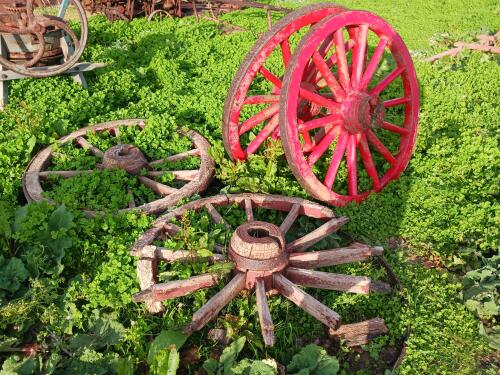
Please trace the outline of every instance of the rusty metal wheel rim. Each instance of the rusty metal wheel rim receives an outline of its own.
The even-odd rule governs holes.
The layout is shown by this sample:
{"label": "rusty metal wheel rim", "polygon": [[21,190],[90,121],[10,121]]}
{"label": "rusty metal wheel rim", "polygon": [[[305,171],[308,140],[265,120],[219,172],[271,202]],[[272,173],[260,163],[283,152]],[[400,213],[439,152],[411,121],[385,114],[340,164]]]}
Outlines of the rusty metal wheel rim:
{"label": "rusty metal wheel rim", "polygon": [[[283,295],[331,329],[331,335],[348,335],[351,328],[358,329],[360,323],[338,327],[341,319],[338,314],[295,285],[364,294],[374,292],[389,293],[392,285],[361,276],[342,275],[316,271],[311,269],[366,260],[383,255],[383,248],[354,243],[346,247],[326,250],[305,251],[337,230],[349,220],[345,217],[335,217],[333,211],[319,204],[299,198],[249,193],[250,194],[219,195],[191,202],[159,217],[153,224],[132,246],[131,255],[138,257],[137,270],[141,291],[134,296],[135,302],[144,302],[150,313],[161,313],[166,310],[160,301],[187,295],[201,289],[213,287],[222,280],[220,274],[209,272],[186,279],[158,283],[158,262],[174,263],[204,259],[212,263],[232,261],[233,276],[226,286],[206,302],[193,316],[191,323],[184,328],[186,333],[200,330],[243,290],[256,290],[257,304],[262,333],[266,346],[274,345],[274,327],[268,305],[266,293]],[[230,227],[217,208],[237,204],[246,213],[246,222],[236,228],[228,245],[228,252],[222,244],[214,244],[214,252],[211,256],[202,258],[187,250],[172,250],[154,245],[154,241],[169,235],[175,235],[182,229],[171,221],[180,218],[187,212],[205,210],[215,223]],[[300,215],[323,220],[323,224],[299,238],[287,243],[284,238]],[[279,226],[265,222],[255,221],[254,212],[255,207],[287,212],[286,217]],[[382,319],[378,318],[377,330],[387,331]]]}
{"label": "rusty metal wheel rim", "polygon": [[[75,65],[82,55],[88,40],[88,21],[85,10],[78,0],[69,0],[69,3],[75,7],[77,12],[80,24],[80,37],[76,40],[71,40],[76,47],[67,60],[60,64],[55,66],[39,68],[35,67],[28,68],[20,64],[15,63],[0,55],[0,65],[16,73],[26,76],[36,78],[43,78],[58,75],[63,73]],[[64,23],[68,27],[67,22],[62,17],[50,17],[55,21]],[[31,11],[37,10],[35,5]]]}
{"label": "rusty metal wheel rim", "polygon": [[[104,153],[85,139],[85,135],[90,132],[102,132],[107,131],[114,136],[117,136],[119,126],[138,126],[141,130],[147,126],[144,119],[130,119],[106,122],[80,129],[60,139],[58,143],[63,144],[74,142],[81,147],[88,149],[92,154],[103,159],[103,168],[120,168],[136,175],[139,181],[163,198],[138,206],[132,205],[117,212],[121,213],[136,210],[148,213],[155,213],[163,211],[167,208],[176,205],[182,199],[203,191],[207,188],[213,177],[215,165],[209,154],[210,145],[206,139],[198,133],[192,130],[185,131],[179,130],[182,135],[190,138],[194,149],[157,160],[149,161],[143,159],[136,170],[132,170],[143,155],[137,148],[131,145],[121,145],[113,146]],[[49,200],[43,196],[43,190],[40,180],[51,174],[57,174],[65,178],[71,177],[77,174],[89,172],[87,171],[47,171],[52,155],[52,147],[49,146],[38,153],[30,162],[23,177],[23,188],[27,201]],[[138,171],[144,167],[157,165],[163,162],[174,162],[191,156],[200,157],[200,170],[172,171],[148,171],[148,176],[137,175]],[[156,182],[153,178],[165,172],[171,172],[177,180],[190,181],[178,189]],[[97,212],[89,210],[83,210],[89,216],[94,216]],[[123,156],[118,156],[125,146],[129,147]]]}
{"label": "rusty metal wheel rim", "polygon": [[[403,41],[390,25],[376,15],[362,11],[347,11],[339,15],[330,16],[313,27],[301,41],[291,59],[291,68],[286,71],[280,105],[280,125],[285,153],[292,171],[301,185],[315,198],[337,205],[343,205],[351,201],[362,201],[373,191],[381,191],[390,181],[398,178],[408,164],[415,145],[418,123],[419,98],[418,83],[410,55]],[[297,107],[302,78],[312,73],[316,72],[318,77],[323,77],[323,83],[329,90],[317,104],[328,109],[326,115],[304,123],[297,116]],[[396,64],[396,68],[372,88],[368,87],[387,47]],[[305,156],[301,134],[321,127],[327,135]],[[347,194],[337,193],[332,189],[344,154],[346,154],[347,182]],[[397,77],[401,77],[403,97],[382,101],[379,96]],[[394,156],[377,137],[378,130],[398,134],[398,153]],[[371,181],[372,187],[358,192],[357,151],[359,151],[366,172]],[[400,126],[385,121],[384,114],[387,108],[404,106],[404,124]],[[331,154],[326,152],[335,141],[335,148],[323,181],[313,167],[318,160]],[[369,144],[386,160],[390,167],[380,176],[374,163]],[[367,35],[370,31],[378,37],[378,44],[368,62],[366,56]],[[317,48],[328,39],[335,49],[330,57],[319,53]],[[352,51],[353,68],[349,69],[346,48],[351,41],[355,41]],[[345,41],[344,32],[347,28],[349,41]],[[331,69],[335,65],[339,73],[335,74]]]}
{"label": "rusty metal wheel rim", "polygon": [[[233,79],[225,102],[222,125],[222,132],[225,149],[233,160],[245,160],[249,154],[255,153],[269,137],[279,138],[278,120],[279,98],[281,79],[265,68],[264,64],[274,50],[281,47],[283,62],[286,68],[291,55],[289,40],[291,36],[302,29],[318,22],[329,15],[345,11],[345,8],[333,3],[322,3],[306,6],[288,14],[264,34],[260,38],[248,53]],[[247,97],[248,91],[258,72],[273,84],[273,89],[266,93]],[[240,120],[240,114],[244,105],[252,105],[266,102],[270,106],[245,121]],[[246,145],[242,145],[239,132],[248,131],[266,121],[267,123],[256,138]]]}

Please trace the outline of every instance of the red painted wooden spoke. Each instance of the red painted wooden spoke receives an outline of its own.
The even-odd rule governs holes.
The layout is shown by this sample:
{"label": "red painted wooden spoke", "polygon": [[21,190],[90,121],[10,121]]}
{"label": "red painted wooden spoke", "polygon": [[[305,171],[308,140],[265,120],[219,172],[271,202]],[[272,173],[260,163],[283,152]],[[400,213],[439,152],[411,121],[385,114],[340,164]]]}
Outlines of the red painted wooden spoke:
{"label": "red painted wooden spoke", "polygon": [[[374,14],[363,11],[346,11],[329,16],[312,27],[294,50],[282,83],[280,101],[280,132],[289,165],[301,185],[314,197],[336,205],[343,205],[351,201],[361,201],[372,191],[380,191],[390,181],[398,178],[409,162],[414,147],[418,124],[419,97],[418,86],[412,61],[405,44],[391,26]],[[313,117],[305,120],[300,112],[308,93],[304,94],[304,88],[312,92],[308,77],[314,77],[311,82],[321,89],[317,94],[322,97],[320,112]],[[308,145],[303,134],[310,131],[323,132],[317,144]],[[380,71],[388,64],[381,64],[390,54],[395,65],[382,76]],[[326,44],[332,52],[323,54]],[[326,100],[331,100],[336,106],[327,105]],[[392,92],[401,92],[397,96]]]}
{"label": "red painted wooden spoke", "polygon": [[[257,152],[265,142],[259,140],[259,147],[253,147],[256,143],[249,149],[249,144],[252,140],[244,133],[252,128],[266,126],[265,120],[273,116],[272,115],[255,124],[253,119],[250,124],[244,123],[252,118],[245,118],[246,107],[259,104],[270,103],[278,103],[275,99],[280,94],[282,83],[282,72],[272,71],[264,66],[275,50],[281,56],[283,69],[288,67],[294,47],[293,40],[297,33],[330,15],[342,12],[346,9],[333,4],[313,4],[288,14],[260,38],[249,52],[237,72],[232,82],[224,107],[222,132],[224,144],[227,152],[235,160],[245,160],[249,150]],[[335,110],[336,102],[317,93],[316,87],[302,87],[301,97],[312,105],[306,106],[302,115],[306,121],[312,118],[310,109],[318,106],[327,108],[331,111]],[[253,82],[263,78],[269,82],[269,90],[261,89],[257,94],[256,89],[251,88]],[[259,134],[275,138],[279,138],[279,133],[276,129],[268,135],[267,131]]]}

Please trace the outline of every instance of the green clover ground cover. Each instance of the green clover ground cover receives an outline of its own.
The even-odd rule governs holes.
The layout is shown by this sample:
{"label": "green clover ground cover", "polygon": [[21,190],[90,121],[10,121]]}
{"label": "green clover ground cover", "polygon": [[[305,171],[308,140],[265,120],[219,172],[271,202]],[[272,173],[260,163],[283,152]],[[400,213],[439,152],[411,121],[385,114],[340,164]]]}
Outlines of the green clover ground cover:
{"label": "green clover ground cover", "polygon": [[[143,306],[133,303],[130,295],[138,290],[134,259],[127,254],[131,244],[148,226],[153,218],[131,214],[88,219],[72,206],[82,194],[78,180],[69,181],[54,195],[62,197],[68,208],[37,204],[25,205],[20,182],[23,170],[36,152],[68,133],[86,125],[114,119],[145,117],[159,130],[142,139],[141,149],[156,159],[155,149],[167,150],[175,125],[188,126],[205,135],[214,146],[218,179],[211,191],[258,191],[306,197],[284,161],[278,144],[263,156],[256,156],[243,165],[232,165],[222,148],[220,126],[224,100],[232,78],[245,54],[266,27],[265,13],[254,9],[225,15],[224,19],[253,31],[223,34],[214,23],[188,18],[149,23],[142,19],[111,23],[99,16],[90,18],[90,40],[83,59],[108,62],[108,67],[88,74],[89,88],[85,91],[66,77],[12,82],[10,104],[0,115],[0,356],[4,373],[114,373],[125,374],[176,368],[177,350],[195,347],[201,357],[195,364],[180,363],[181,369],[207,368],[221,374],[228,365],[234,373],[265,373],[267,365],[257,362],[261,370],[249,370],[255,360],[273,358],[294,373],[302,366],[298,350],[323,335],[323,326],[280,297],[270,301],[278,339],[275,349],[263,349],[253,297],[236,299],[210,327],[226,328],[237,339],[216,364],[207,360],[215,349],[203,330],[182,343],[170,340],[170,330],[184,325],[214,290],[168,302],[164,317],[148,316]],[[365,346],[373,365],[357,372],[384,372],[384,348],[394,346],[411,324],[406,356],[398,372],[404,374],[458,374],[495,373],[492,346],[498,348],[498,192],[498,129],[500,88],[498,59],[485,54],[469,53],[431,65],[418,59],[447,48],[449,41],[471,39],[480,32],[497,29],[500,9],[495,1],[480,0],[470,7],[457,0],[436,2],[376,1],[354,1],[343,3],[346,7],[371,10],[388,20],[403,37],[414,57],[421,90],[420,131],[414,156],[402,177],[361,205],[336,210],[352,219],[332,243],[348,236],[388,248],[388,258],[406,289],[395,296],[362,296],[310,291],[351,322],[378,316],[384,317],[390,333]],[[189,220],[193,233],[183,242],[171,243],[209,251],[212,236],[203,235],[205,220]],[[361,360],[344,347],[334,353],[339,361],[339,371],[354,371]],[[310,373],[319,373],[320,364],[338,366],[322,349],[305,347],[322,359],[310,365]],[[378,276],[378,271],[369,265],[353,265],[334,269],[340,272]],[[455,272],[425,268],[415,257],[430,258]],[[192,265],[173,269],[176,277],[186,277],[206,266]],[[107,203],[110,192],[105,189],[89,202]],[[120,175],[97,183],[120,188]],[[177,345],[160,351],[156,346],[173,342]],[[80,155],[73,164],[92,162]],[[221,237],[220,228],[212,228],[216,235]],[[236,213],[229,220],[242,220]]]}

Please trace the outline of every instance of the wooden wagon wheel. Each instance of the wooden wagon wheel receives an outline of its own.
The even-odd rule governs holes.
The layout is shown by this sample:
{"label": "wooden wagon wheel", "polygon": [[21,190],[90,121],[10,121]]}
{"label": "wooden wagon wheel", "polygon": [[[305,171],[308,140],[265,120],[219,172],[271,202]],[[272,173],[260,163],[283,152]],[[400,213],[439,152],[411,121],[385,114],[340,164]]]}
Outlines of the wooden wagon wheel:
{"label": "wooden wagon wheel", "polygon": [[[214,170],[214,162],[209,155],[210,145],[206,139],[198,133],[192,130],[185,131],[179,130],[180,134],[189,138],[194,149],[157,160],[149,161],[137,147],[129,144],[119,144],[103,151],[92,144],[85,138],[88,133],[97,132],[108,132],[115,137],[119,135],[119,127],[138,127],[143,130],[146,125],[143,119],[130,119],[107,122],[83,128],[61,138],[60,144],[74,143],[78,146],[87,149],[92,154],[102,159],[102,164],[98,165],[98,169],[122,169],[137,177],[137,180],[157,194],[160,198],[156,200],[136,207],[132,196],[129,207],[119,211],[139,210],[148,213],[156,213],[176,204],[182,199],[205,190],[208,186],[213,176]],[[92,173],[94,170],[66,171],[47,170],[50,164],[53,153],[52,147],[49,146],[37,154],[30,163],[23,177],[23,190],[28,201],[37,201],[45,199],[40,181],[46,179],[51,175],[57,175],[67,179],[85,173]],[[200,166],[198,170],[153,170],[153,167],[167,163],[173,163],[191,157],[200,157]],[[172,173],[175,179],[187,183],[180,188],[175,188],[156,181],[153,179],[167,173]],[[83,210],[89,215],[95,215],[95,211]],[[145,169],[146,175],[141,174]]]}
{"label": "wooden wagon wheel", "polygon": [[[280,103],[280,127],[285,153],[291,169],[301,185],[314,197],[335,205],[342,205],[352,201],[362,201],[372,191],[380,191],[392,180],[397,179],[409,162],[415,145],[418,123],[419,99],[418,83],[411,57],[403,41],[390,25],[378,16],[364,11],[346,11],[341,14],[330,16],[315,25],[302,39],[290,60],[290,66],[285,75]],[[311,83],[311,76],[316,89],[325,101],[314,117],[306,122],[301,117],[301,108],[309,102],[301,93],[303,85]],[[308,145],[308,141],[319,130],[325,136],[312,149]],[[337,178],[342,167],[347,177],[346,182]],[[386,77],[377,77],[377,73],[389,67]],[[353,42],[353,47],[349,52],[346,47],[346,38]],[[370,57],[368,55],[370,44],[374,47]]]}
{"label": "wooden wagon wheel", "polygon": [[[277,23],[268,31],[262,35],[246,56],[234,77],[225,102],[222,127],[223,140],[227,152],[233,160],[245,160],[249,154],[253,154],[258,151],[266,140],[272,136],[276,140],[279,136],[278,120],[279,112],[279,98],[282,86],[282,74],[288,68],[293,48],[292,39],[296,39],[310,27],[330,15],[341,13],[347,9],[333,3],[320,3],[306,6],[288,14]],[[314,91],[312,85],[304,85],[301,91],[301,95],[320,106],[324,102],[323,98]],[[317,108],[313,105],[302,108],[301,116],[306,122],[315,112]],[[279,53],[281,61],[277,65],[272,56]],[[263,87],[258,83],[262,78],[271,83]],[[254,138],[249,138],[249,132],[258,130]],[[311,148],[314,140],[309,140]],[[250,114],[243,114],[248,109]],[[255,83],[258,88],[252,88]],[[258,112],[253,108],[260,108]]]}
{"label": "wooden wagon wheel", "polygon": [[[274,327],[265,292],[280,293],[330,328],[333,333],[347,338],[356,333],[360,343],[359,331],[365,332],[364,339],[387,331],[382,319],[363,325],[359,323],[339,327],[341,318],[338,314],[298,287],[299,286],[366,294],[372,291],[386,293],[392,289],[386,282],[374,281],[367,277],[336,274],[316,271],[312,269],[366,260],[374,256],[381,256],[384,250],[380,247],[372,247],[356,242],[347,247],[307,252],[306,250],[337,230],[349,220],[345,217],[336,217],[330,209],[304,199],[262,194],[236,194],[215,196],[191,202],[160,217],[154,222],[153,227],[140,237],[132,247],[131,254],[138,257],[137,271],[141,289],[134,297],[135,302],[144,301],[150,313],[160,313],[165,310],[161,301],[187,295],[201,289],[213,287],[223,279],[219,273],[208,273],[181,280],[158,283],[158,262],[185,262],[203,259],[194,252],[186,250],[172,250],[154,245],[155,241],[177,234],[182,229],[171,222],[189,212],[205,210],[215,223],[231,228],[221,214],[223,206],[236,205],[246,212],[247,221],[235,228],[228,244],[215,244],[213,255],[203,258],[212,263],[231,262],[232,276],[230,281],[195,313],[190,324],[185,327],[185,332],[190,333],[201,329],[244,289],[255,290],[262,335],[267,346],[274,345]],[[285,236],[300,215],[325,221],[323,224],[303,236],[286,243]],[[279,226],[254,219],[254,207],[287,212],[286,217]],[[393,275],[388,273],[390,282]]]}
{"label": "wooden wagon wheel", "polygon": [[173,16],[166,10],[160,9],[152,11],[147,18],[149,22],[156,21],[162,21],[164,17],[169,17],[167,18],[173,19]]}
{"label": "wooden wagon wheel", "polygon": [[[28,77],[41,78],[62,74],[76,64],[83,53],[88,39],[88,21],[84,8],[78,0],[27,0],[22,6],[7,7],[0,13],[0,32],[8,41],[6,47],[8,54],[10,49],[16,49],[9,53],[18,57],[14,58],[0,55],[0,64],[9,70]],[[45,66],[37,66],[41,59],[50,57],[55,51],[60,51],[62,58],[61,64]],[[50,32],[52,40],[56,32],[59,32],[59,39],[57,43],[57,49],[54,45],[49,50],[48,43],[44,40]],[[37,39],[29,45],[35,49],[27,52],[26,39],[21,40],[23,36],[31,36]],[[74,26],[79,24],[79,30]]]}

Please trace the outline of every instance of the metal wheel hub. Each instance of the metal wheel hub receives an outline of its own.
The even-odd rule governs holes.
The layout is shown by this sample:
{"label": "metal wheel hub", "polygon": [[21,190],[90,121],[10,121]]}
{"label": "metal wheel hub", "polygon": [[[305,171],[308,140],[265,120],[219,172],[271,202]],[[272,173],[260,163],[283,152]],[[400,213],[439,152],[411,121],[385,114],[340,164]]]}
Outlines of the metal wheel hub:
{"label": "metal wheel hub", "polygon": [[282,271],[288,264],[288,255],[285,249],[285,241],[282,233],[277,226],[266,222],[256,221],[250,221],[239,226],[235,231],[232,236],[229,247],[229,257],[235,264],[235,268],[242,272],[247,272],[246,285],[247,289],[252,289],[255,285],[256,278],[264,278],[266,283],[266,291],[272,288],[272,280],[270,277],[273,273]]}
{"label": "metal wheel hub", "polygon": [[372,96],[366,93],[358,92],[350,94],[342,104],[341,110],[345,129],[351,134],[357,134],[365,131],[371,128],[374,129],[380,128],[383,122],[385,111],[383,103],[378,96]]}
{"label": "metal wheel hub", "polygon": [[110,148],[104,153],[103,160],[103,166],[107,169],[121,169],[125,170],[129,173],[136,175],[140,173],[142,169],[147,169],[149,168],[147,159],[137,147],[127,144],[120,144]]}

